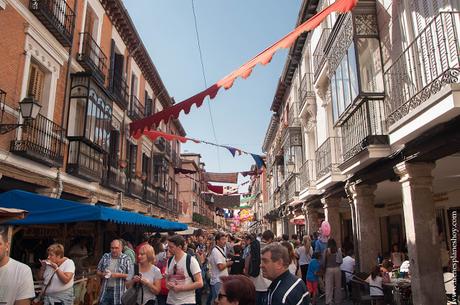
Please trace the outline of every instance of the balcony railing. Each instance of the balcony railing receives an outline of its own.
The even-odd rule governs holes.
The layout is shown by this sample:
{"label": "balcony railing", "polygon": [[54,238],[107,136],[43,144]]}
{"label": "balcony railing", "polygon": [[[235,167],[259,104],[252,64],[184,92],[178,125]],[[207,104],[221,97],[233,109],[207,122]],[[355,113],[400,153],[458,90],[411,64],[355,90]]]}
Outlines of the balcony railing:
{"label": "balcony railing", "polygon": [[316,177],[317,181],[322,177],[328,174],[340,173],[338,166],[341,162],[341,149],[340,138],[336,137],[329,137],[316,151],[316,171],[317,169]]}
{"label": "balcony railing", "polygon": [[292,104],[291,104],[289,109],[288,118],[288,122],[290,127],[296,127],[300,126],[300,120],[298,116],[300,112],[300,104],[296,102]]}
{"label": "balcony railing", "polygon": [[93,73],[96,78],[100,83],[104,84],[107,71],[107,58],[106,56],[93,38],[90,33],[84,32],[80,34],[80,40],[82,44],[81,51],[78,55],[78,60],[83,67],[88,71]]}
{"label": "balcony railing", "polygon": [[130,177],[128,184],[128,192],[131,196],[139,199],[143,199],[144,195],[144,186],[143,182],[140,178],[136,177]]}
{"label": "balcony railing", "polygon": [[300,110],[302,110],[307,102],[309,97],[310,98],[314,98],[315,96],[314,86],[313,84],[314,80],[313,77],[313,73],[305,73],[303,77],[300,86],[299,90],[300,104]]}
{"label": "balcony railing", "polygon": [[326,53],[325,48],[331,33],[331,28],[324,28],[319,39],[319,40],[313,53],[313,63],[314,79],[316,80],[319,75],[319,73],[324,65],[326,58]]}
{"label": "balcony railing", "polygon": [[130,105],[128,114],[131,119],[134,120],[138,120],[144,118],[145,111],[144,107],[136,96],[132,95],[131,96],[130,101]]}
{"label": "balcony railing", "polygon": [[128,109],[129,103],[128,87],[126,81],[122,76],[114,74],[112,79],[111,82],[111,91],[115,98],[115,102],[123,109]]}
{"label": "balcony railing", "polygon": [[126,175],[124,171],[113,165],[113,162],[110,162],[110,164],[106,165],[107,170],[103,177],[102,182],[103,185],[110,188],[120,192],[124,192],[126,189]]}
{"label": "balcony railing", "polygon": [[64,155],[64,140],[65,130],[59,125],[39,114],[37,118],[22,128],[22,135],[17,139],[12,141],[10,145],[11,152],[44,164],[54,167],[62,167]]}
{"label": "balcony railing", "polygon": [[66,2],[65,0],[30,0],[29,7],[32,12],[44,25],[63,46],[68,47],[72,45],[73,34],[75,18],[75,14],[71,8]]}
{"label": "balcony railing", "polygon": [[384,73],[385,80],[388,93],[386,101],[387,109],[387,122],[389,126],[399,121],[447,85],[454,83],[460,83],[460,42],[458,36],[460,32],[459,12],[442,12],[428,24],[425,28]]}
{"label": "balcony railing", "polygon": [[103,168],[103,157],[101,153],[93,147],[82,141],[76,140],[71,140],[69,144],[69,155],[67,165],[67,172],[78,177],[92,181],[98,182],[101,180]]}
{"label": "balcony railing", "polygon": [[314,160],[306,160],[302,166],[301,166],[300,170],[301,190],[303,190],[312,185],[315,180],[314,169],[314,164],[315,166]]}
{"label": "balcony railing", "polygon": [[292,174],[287,182],[287,200],[289,201],[291,200],[299,195],[300,187],[300,178],[298,174]]}
{"label": "balcony railing", "polygon": [[341,126],[342,132],[343,161],[346,161],[359,153],[365,149],[370,145],[378,144],[383,145],[389,143],[385,121],[385,106],[383,100],[364,100],[350,115]]}
{"label": "balcony railing", "polygon": [[148,203],[156,204],[158,199],[158,196],[157,191],[152,183],[148,182],[146,182],[145,185],[145,201],[150,202]]}
{"label": "balcony railing", "polygon": [[159,192],[158,190],[158,197],[157,202],[158,206],[162,207],[163,208],[167,207],[166,206],[165,201],[165,197],[164,192],[160,190]]}

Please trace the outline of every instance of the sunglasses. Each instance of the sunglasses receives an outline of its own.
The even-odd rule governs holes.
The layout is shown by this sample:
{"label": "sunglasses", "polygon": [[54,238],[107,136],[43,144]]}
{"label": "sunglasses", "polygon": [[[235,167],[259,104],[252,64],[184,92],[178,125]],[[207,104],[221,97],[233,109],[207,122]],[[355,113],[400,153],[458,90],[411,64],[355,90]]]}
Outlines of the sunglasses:
{"label": "sunglasses", "polygon": [[177,271],[177,264],[174,264],[173,269],[173,275],[176,275]]}
{"label": "sunglasses", "polygon": [[228,295],[224,294],[219,293],[218,295],[218,299],[219,301],[224,297],[228,297],[226,296]]}

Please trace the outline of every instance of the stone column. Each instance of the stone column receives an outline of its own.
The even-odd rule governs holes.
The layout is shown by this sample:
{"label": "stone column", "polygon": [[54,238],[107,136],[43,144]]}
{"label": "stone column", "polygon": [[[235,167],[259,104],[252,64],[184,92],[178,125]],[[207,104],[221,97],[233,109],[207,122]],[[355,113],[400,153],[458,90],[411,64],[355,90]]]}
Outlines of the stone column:
{"label": "stone column", "polygon": [[341,247],[341,233],[342,229],[339,210],[341,199],[340,197],[328,197],[326,198],[322,198],[321,201],[322,202],[325,214],[325,220],[329,222],[331,229],[331,236],[336,242],[338,247]]}
{"label": "stone column", "polygon": [[374,204],[376,185],[350,183],[348,186],[348,191],[351,197],[353,207],[355,211],[355,216],[356,226],[353,227],[356,228],[357,245],[353,246],[358,253],[359,259],[359,265],[356,266],[361,271],[366,272],[370,272],[372,268],[377,264],[377,258],[379,253],[381,253],[381,239],[379,222],[375,212]]}
{"label": "stone column", "polygon": [[404,218],[408,251],[410,262],[411,283],[412,289],[413,303],[422,305],[437,304],[446,304],[446,299],[445,290],[443,282],[443,277],[437,232],[435,208],[432,189],[432,179],[431,172],[434,167],[434,163],[413,163],[403,162],[395,166],[395,171],[399,176],[402,189]]}
{"label": "stone column", "polygon": [[318,215],[316,211],[312,208],[311,207],[307,207],[306,210],[306,226],[307,234],[309,235],[313,235],[313,233],[318,231]]}

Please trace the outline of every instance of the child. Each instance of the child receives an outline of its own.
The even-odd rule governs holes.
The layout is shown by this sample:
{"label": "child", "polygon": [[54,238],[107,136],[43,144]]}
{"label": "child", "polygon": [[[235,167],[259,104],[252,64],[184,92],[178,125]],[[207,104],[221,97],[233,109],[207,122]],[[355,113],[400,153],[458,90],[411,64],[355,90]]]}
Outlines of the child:
{"label": "child", "polygon": [[370,295],[373,300],[375,300],[375,304],[379,305],[383,304],[383,299],[384,295],[383,290],[383,279],[381,275],[380,267],[379,266],[375,266],[372,270],[371,275],[365,281],[369,283],[370,289]]}
{"label": "child", "polygon": [[307,281],[307,288],[311,296],[312,304],[313,305],[317,304],[316,303],[316,299],[318,291],[318,283],[320,272],[320,261],[319,263],[320,253],[318,252],[314,252],[316,253],[313,253],[312,259],[309,264],[308,267],[306,279]]}
{"label": "child", "polygon": [[234,250],[234,254],[232,258],[233,264],[231,265],[230,274],[234,275],[235,274],[243,274],[243,271],[245,262],[243,258],[241,256],[242,249],[240,245],[234,245],[233,250]]}

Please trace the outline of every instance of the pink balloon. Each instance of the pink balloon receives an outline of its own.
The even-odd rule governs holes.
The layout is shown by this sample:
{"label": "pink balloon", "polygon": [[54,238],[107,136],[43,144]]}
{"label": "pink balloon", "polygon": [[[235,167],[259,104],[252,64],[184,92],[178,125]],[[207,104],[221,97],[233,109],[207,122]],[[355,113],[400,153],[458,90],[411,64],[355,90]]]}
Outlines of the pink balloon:
{"label": "pink balloon", "polygon": [[323,235],[324,236],[330,236],[331,230],[330,224],[326,221],[323,221],[321,225],[321,231]]}

